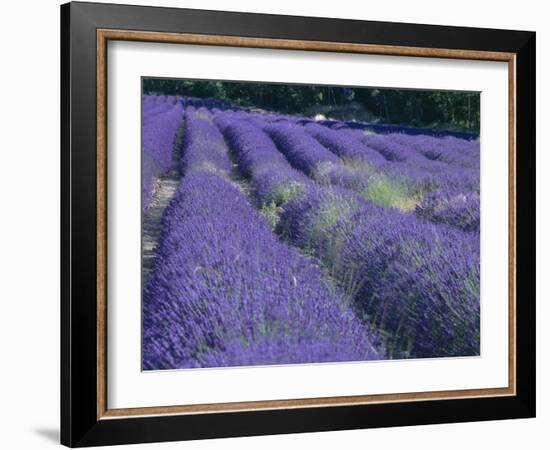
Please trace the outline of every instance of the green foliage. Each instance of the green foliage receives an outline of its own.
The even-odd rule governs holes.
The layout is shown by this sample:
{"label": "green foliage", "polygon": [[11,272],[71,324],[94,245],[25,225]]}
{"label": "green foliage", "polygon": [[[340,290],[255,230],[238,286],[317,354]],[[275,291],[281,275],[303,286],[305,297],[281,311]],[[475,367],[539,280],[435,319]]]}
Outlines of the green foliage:
{"label": "green foliage", "polygon": [[296,182],[290,182],[292,183],[281,184],[275,191],[272,196],[272,199],[269,203],[262,205],[260,213],[268,222],[273,230],[276,228],[279,222],[281,210],[281,205],[283,205],[301,192],[304,187],[302,183]]}
{"label": "green foliage", "polygon": [[301,192],[304,187],[302,183],[296,182],[289,182],[291,183],[282,184],[278,186],[273,195],[273,202],[277,205],[282,205],[294,197]]}
{"label": "green foliage", "polygon": [[265,204],[261,207],[260,212],[261,216],[265,218],[269,224],[272,229],[275,229],[280,219],[279,213],[280,207],[273,201],[268,204]]}
{"label": "green foliage", "polygon": [[356,100],[365,106],[384,123],[405,124],[417,127],[441,128],[479,132],[480,114],[480,97],[479,92],[441,91],[386,89],[354,89],[356,94]]}
{"label": "green foliage", "polygon": [[480,96],[478,92],[369,88],[354,88],[314,85],[280,84],[199,80],[143,78],[143,92],[152,94],[177,95],[228,100],[240,105],[260,108],[288,114],[303,114],[305,110],[321,112],[330,118],[332,112],[351,104],[358,105],[372,117],[382,122],[417,127],[425,127],[479,132],[480,114]]}
{"label": "green foliage", "polygon": [[386,176],[382,176],[372,182],[362,193],[365,198],[383,206],[396,208],[405,211],[412,211],[420,200],[419,195],[411,195],[406,185],[392,178]]}

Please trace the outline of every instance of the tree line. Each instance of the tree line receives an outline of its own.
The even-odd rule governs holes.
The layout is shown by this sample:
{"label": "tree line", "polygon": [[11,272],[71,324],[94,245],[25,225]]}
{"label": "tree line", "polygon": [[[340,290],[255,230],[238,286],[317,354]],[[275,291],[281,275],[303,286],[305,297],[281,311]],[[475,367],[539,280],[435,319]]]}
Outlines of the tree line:
{"label": "tree line", "polygon": [[316,85],[309,85],[199,80],[144,78],[142,87],[145,94],[177,95],[225,100],[244,107],[256,107],[280,113],[310,115],[319,113],[331,118],[342,120],[367,120],[400,125],[474,132],[479,132],[480,120],[480,96],[478,92],[421,90],[411,89],[343,87]]}

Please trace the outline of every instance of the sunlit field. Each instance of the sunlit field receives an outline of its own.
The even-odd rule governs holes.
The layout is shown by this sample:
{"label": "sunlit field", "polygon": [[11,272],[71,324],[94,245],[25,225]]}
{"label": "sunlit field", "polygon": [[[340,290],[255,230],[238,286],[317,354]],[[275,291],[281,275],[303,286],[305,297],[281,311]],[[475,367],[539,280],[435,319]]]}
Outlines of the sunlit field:
{"label": "sunlit field", "polygon": [[283,113],[219,100],[175,95],[144,95],[142,101],[143,327],[143,366],[145,370],[469,356],[480,355],[480,144],[476,135],[352,120],[330,120],[322,116]]}

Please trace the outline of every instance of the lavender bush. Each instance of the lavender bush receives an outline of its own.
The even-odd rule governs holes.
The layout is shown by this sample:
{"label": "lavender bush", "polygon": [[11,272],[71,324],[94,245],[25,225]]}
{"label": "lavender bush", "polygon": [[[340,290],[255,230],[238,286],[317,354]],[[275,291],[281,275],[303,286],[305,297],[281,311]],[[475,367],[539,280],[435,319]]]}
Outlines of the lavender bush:
{"label": "lavender bush", "polygon": [[302,127],[287,122],[263,126],[264,131],[271,137],[276,144],[278,149],[284,154],[289,162],[296,168],[303,171],[319,183],[327,185],[335,185],[358,191],[366,190],[374,173],[364,159],[348,159],[347,164],[313,137]]}
{"label": "lavender bush", "polygon": [[356,135],[342,130],[334,130],[315,123],[310,123],[305,126],[306,131],[309,133],[323,145],[338,156],[343,159],[354,161],[362,161],[373,167],[378,168],[386,164],[386,160],[380,153],[365,145],[357,139]]}
{"label": "lavender bush", "polygon": [[183,154],[180,160],[180,170],[184,173],[188,173],[193,170],[203,170],[228,175],[232,169],[232,163],[228,155],[227,147],[225,143],[222,135],[213,122],[213,118],[209,111],[203,108],[197,110],[193,107],[187,107],[185,114],[185,120],[183,140]]}
{"label": "lavender bush", "polygon": [[315,171],[320,163],[327,163],[340,164],[340,159],[336,156],[298,126],[288,123],[282,124],[277,124],[269,125],[264,128],[265,132],[271,137],[279,149],[286,157],[290,161],[292,165],[310,175],[314,175]]}
{"label": "lavender bush", "polygon": [[447,138],[436,138],[431,136],[421,135],[414,136],[402,134],[392,134],[387,136],[390,140],[410,147],[429,159],[434,161],[438,161],[461,167],[479,169],[479,143],[474,141],[468,141],[449,137]]}
{"label": "lavender bush", "polygon": [[470,192],[458,189],[438,189],[425,197],[416,207],[416,212],[418,216],[425,218],[435,223],[445,223],[456,227],[466,231],[474,231],[479,232],[480,224],[480,199],[478,194],[474,192]]}
{"label": "lavender bush", "polygon": [[173,165],[173,158],[174,146],[176,142],[176,134],[181,124],[183,112],[182,104],[178,103],[168,106],[163,102],[145,100],[144,103],[148,104],[152,103],[156,105],[161,105],[160,109],[153,108],[149,109],[144,106],[142,121],[142,211],[146,212],[151,198],[154,179],[159,176],[166,175],[171,169]]}
{"label": "lavender bush", "polygon": [[259,206],[272,204],[279,206],[301,190],[309,181],[305,175],[291,167],[286,159],[279,151],[271,139],[259,128],[250,123],[238,120],[232,120],[221,114],[216,116],[216,122],[223,131],[227,141],[235,155],[235,159],[240,169],[249,180]]}

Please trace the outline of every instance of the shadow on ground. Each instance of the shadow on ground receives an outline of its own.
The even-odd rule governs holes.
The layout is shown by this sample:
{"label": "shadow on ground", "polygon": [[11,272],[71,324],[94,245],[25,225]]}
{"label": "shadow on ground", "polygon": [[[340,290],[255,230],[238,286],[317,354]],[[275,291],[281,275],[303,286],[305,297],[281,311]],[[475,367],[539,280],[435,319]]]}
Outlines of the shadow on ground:
{"label": "shadow on ground", "polygon": [[35,429],[34,432],[38,435],[51,442],[58,443],[60,442],[60,434],[59,429],[55,428],[38,428],[40,429]]}

